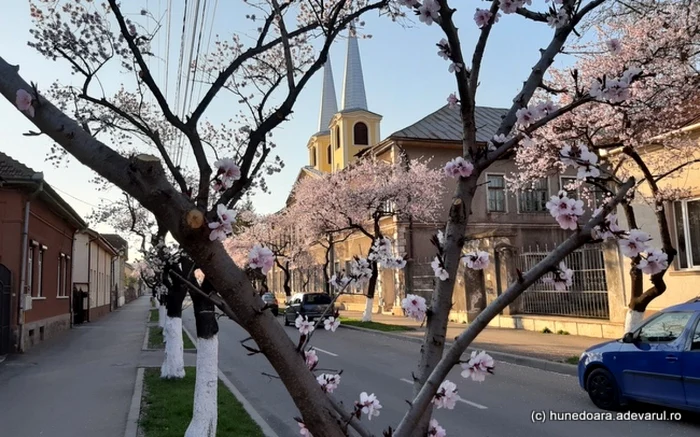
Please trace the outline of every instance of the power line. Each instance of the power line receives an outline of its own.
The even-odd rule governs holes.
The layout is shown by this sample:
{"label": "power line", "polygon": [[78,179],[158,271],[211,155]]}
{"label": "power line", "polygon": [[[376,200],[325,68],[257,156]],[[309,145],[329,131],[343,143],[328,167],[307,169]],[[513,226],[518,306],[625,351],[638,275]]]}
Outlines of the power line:
{"label": "power line", "polygon": [[58,188],[54,185],[51,185],[52,188],[61,193],[78,201],[94,208],[99,208],[99,207],[95,205],[85,201],[70,194],[65,191]]}

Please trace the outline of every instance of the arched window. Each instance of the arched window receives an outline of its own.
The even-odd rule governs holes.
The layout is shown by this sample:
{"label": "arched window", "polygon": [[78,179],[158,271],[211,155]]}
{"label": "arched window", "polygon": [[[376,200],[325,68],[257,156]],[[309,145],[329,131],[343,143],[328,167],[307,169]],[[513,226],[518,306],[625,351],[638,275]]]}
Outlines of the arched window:
{"label": "arched window", "polygon": [[340,148],[340,128],[337,126],[335,129],[335,135],[336,149]]}
{"label": "arched window", "polygon": [[316,153],[316,147],[312,147],[310,151],[311,157],[310,155],[311,162],[311,164],[314,168],[317,164]]}
{"label": "arched window", "polygon": [[369,145],[368,136],[368,128],[366,124],[362,122],[359,122],[354,125],[353,131],[354,139],[354,145]]}
{"label": "arched window", "polygon": [[327,147],[327,162],[328,164],[332,164],[332,149],[330,143]]}

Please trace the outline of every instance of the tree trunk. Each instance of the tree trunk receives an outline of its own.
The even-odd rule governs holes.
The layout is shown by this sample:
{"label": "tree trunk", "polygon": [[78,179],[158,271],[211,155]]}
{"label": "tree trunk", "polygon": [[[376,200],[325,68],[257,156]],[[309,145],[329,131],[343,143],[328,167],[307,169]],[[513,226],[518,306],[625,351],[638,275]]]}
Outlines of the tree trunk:
{"label": "tree trunk", "polygon": [[184,299],[187,293],[185,287],[178,281],[169,284],[169,291],[167,297],[167,315],[163,335],[165,346],[165,355],[163,363],[161,367],[161,378],[168,379],[177,379],[184,378],[185,374],[184,363],[184,352],[182,322],[182,307]]}
{"label": "tree trunk", "polygon": [[[217,400],[218,380],[218,333],[219,329],[216,317],[214,304],[199,294],[190,292],[192,299],[196,321],[197,337],[197,350],[196,377],[194,397],[193,417],[183,437],[216,437],[218,414]],[[211,284],[205,279],[202,285],[202,290],[208,293],[213,291]]]}
{"label": "tree trunk", "polygon": [[[449,314],[452,304],[452,297],[463,245],[463,240],[465,233],[472,201],[477,185],[478,174],[476,169],[470,178],[458,182],[456,190],[449,213],[445,234],[444,263],[449,276],[445,281],[438,280],[438,284],[430,302],[429,313],[427,317],[426,332],[421,350],[420,362],[415,373],[414,396],[417,396],[427,379],[442,357],[445,343]],[[422,416],[418,425],[413,432],[413,436],[422,437],[426,435],[428,426],[432,413],[432,407],[428,407]]]}
{"label": "tree trunk", "polygon": [[324,289],[326,294],[331,294],[330,279],[331,276],[329,270],[331,263],[331,254],[333,250],[334,245],[332,236],[327,238],[328,246],[325,251],[325,255],[323,267]]}
{"label": "tree trunk", "polygon": [[378,276],[378,267],[376,261],[371,262],[372,269],[372,273],[369,280],[367,292],[366,306],[362,317],[362,321],[367,322],[372,321],[372,311],[374,296],[375,294]]}

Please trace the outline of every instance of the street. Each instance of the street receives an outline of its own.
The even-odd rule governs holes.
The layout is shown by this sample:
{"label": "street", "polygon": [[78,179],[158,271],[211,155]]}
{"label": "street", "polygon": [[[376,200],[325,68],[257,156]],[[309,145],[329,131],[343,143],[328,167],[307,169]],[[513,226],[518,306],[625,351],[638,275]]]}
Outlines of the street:
{"label": "street", "polygon": [[[485,382],[479,383],[461,378],[459,367],[453,370],[448,379],[456,383],[462,399],[453,410],[436,410],[434,416],[446,430],[448,436],[516,437],[521,436],[556,437],[588,437],[656,435],[661,436],[696,436],[700,430],[698,419],[689,413],[682,413],[685,418],[681,422],[605,421],[549,421],[550,412],[599,412],[580,388],[575,377],[500,362],[496,362],[495,375],[489,375]],[[316,347],[319,358],[319,369],[330,369],[328,373],[343,370],[339,387],[334,394],[347,405],[349,410],[362,391],[376,394],[382,406],[380,415],[369,422],[364,414],[362,420],[378,437],[389,426],[395,427],[402,417],[412,393],[411,374],[415,367],[420,347],[418,343],[340,328],[334,333],[322,330],[313,335],[312,345]],[[275,372],[263,356],[247,356],[239,341],[247,337],[246,332],[232,322],[221,318],[219,338],[220,344],[219,367],[281,437],[298,435],[298,427],[293,417],[299,415],[292,401],[279,380],[262,374]],[[184,326],[194,335],[195,329],[193,312],[190,307],[183,315]],[[545,423],[533,423],[533,412],[545,412]],[[298,330],[287,326],[286,331],[296,342]],[[632,410],[659,412],[663,410],[646,408]]]}

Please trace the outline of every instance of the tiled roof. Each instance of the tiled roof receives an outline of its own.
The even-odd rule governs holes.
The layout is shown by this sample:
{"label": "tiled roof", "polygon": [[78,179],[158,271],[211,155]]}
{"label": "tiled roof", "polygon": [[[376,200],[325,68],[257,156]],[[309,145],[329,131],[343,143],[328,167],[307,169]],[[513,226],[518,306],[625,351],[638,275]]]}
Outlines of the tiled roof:
{"label": "tiled roof", "polygon": [[123,249],[128,250],[128,243],[125,239],[120,236],[116,234],[101,234],[101,237],[105,239],[111,246],[118,250]]}
{"label": "tiled roof", "polygon": [[[432,140],[463,141],[463,132],[460,111],[446,105],[413,124],[393,133],[389,137]],[[494,136],[503,118],[508,110],[503,108],[477,107],[475,117],[477,128],[477,141],[486,142]]]}
{"label": "tiled roof", "polygon": [[14,179],[31,179],[36,172],[25,165],[5,154],[0,151],[0,178],[7,180]]}

